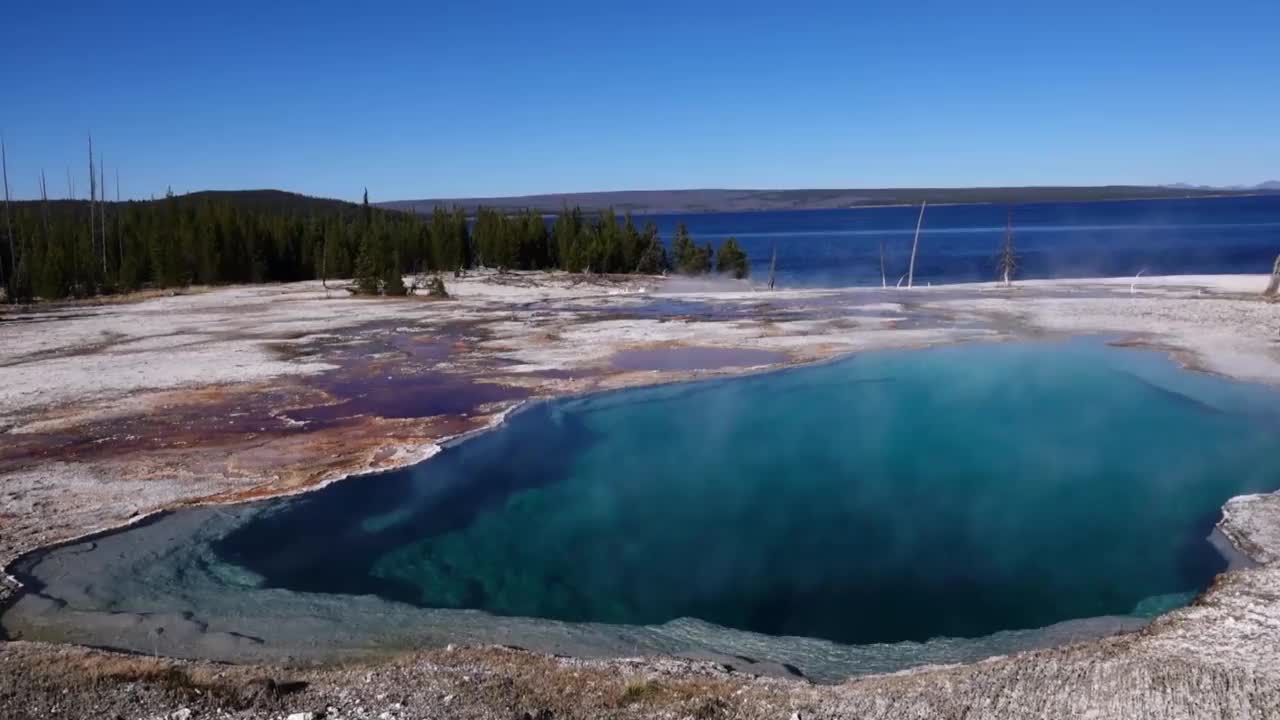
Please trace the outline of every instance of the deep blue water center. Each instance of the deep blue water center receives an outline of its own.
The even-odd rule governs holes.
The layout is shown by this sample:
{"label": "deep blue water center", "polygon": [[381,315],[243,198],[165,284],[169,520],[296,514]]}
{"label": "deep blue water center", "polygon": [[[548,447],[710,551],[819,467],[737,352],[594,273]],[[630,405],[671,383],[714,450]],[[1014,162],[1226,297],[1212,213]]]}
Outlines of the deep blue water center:
{"label": "deep blue water center", "polygon": [[1115,349],[1092,340],[963,346],[915,352],[871,354],[817,367],[736,379],[629,391],[535,405],[494,430],[408,470],[346,482],[278,505],[216,544],[219,556],[261,574],[269,586],[328,593],[373,593],[423,606],[482,609],[496,614],[650,625],[688,616],[739,629],[857,643],[984,635],[1004,629],[1037,627],[1072,618],[1135,613],[1206,585],[1225,563],[1206,540],[1225,500],[1236,494],[1275,489],[1280,479],[1274,395],[1258,388],[1182,371],[1161,354]]}

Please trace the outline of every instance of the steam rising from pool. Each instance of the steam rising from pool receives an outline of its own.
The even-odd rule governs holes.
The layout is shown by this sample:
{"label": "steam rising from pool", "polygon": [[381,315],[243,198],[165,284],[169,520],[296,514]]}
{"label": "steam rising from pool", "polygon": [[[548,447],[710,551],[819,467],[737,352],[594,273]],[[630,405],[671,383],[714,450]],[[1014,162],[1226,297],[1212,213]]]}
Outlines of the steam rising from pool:
{"label": "steam rising from pool", "polygon": [[1228,497],[1280,486],[1275,395],[1263,389],[1181,371],[1160,354],[1115,349],[1084,340],[956,347],[906,353],[871,354],[823,366],[745,378],[639,390],[534,405],[495,430],[403,471],[347,481],[308,495],[230,508],[186,511],[83,545],[34,556],[20,569],[36,589],[2,618],[6,629],[24,636],[81,639],[96,632],[100,643],[138,646],[137,631],[102,630],[103,616],[176,617],[193,624],[187,643],[213,655],[258,656],[277,646],[296,654],[361,650],[394,644],[490,641],[590,654],[644,651],[745,654],[827,676],[976,657],[1129,627],[1188,600],[1226,565],[1206,539]]}

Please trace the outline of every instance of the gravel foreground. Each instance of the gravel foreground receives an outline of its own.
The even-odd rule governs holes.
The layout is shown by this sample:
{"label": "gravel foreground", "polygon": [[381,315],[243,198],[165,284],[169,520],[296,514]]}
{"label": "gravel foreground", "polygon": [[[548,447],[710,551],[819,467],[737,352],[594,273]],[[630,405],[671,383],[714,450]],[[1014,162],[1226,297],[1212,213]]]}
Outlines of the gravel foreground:
{"label": "gravel foreground", "polygon": [[[687,314],[654,319],[642,315],[648,287],[554,277],[540,280],[479,279],[458,288],[459,300],[447,306],[326,299],[313,284],[227,290],[90,311],[87,317],[61,319],[36,313],[7,328],[0,370],[0,563],[47,543],[60,542],[168,507],[303,491],[347,474],[405,464],[429,455],[440,441],[499,419],[514,403],[478,407],[461,426],[454,415],[392,421],[373,412],[346,426],[285,432],[279,408],[334,401],[317,381],[342,363],[334,349],[404,331],[434,335],[466,323],[446,358],[422,363],[451,377],[481,377],[525,388],[534,397],[681,379],[708,373],[624,373],[608,367],[610,354],[627,349],[689,345],[783,350],[791,363],[819,360],[852,351],[1062,333],[1113,332],[1129,343],[1168,350],[1184,365],[1280,386],[1280,308],[1255,296],[1266,281],[1258,276],[1025,283],[1010,293],[983,286],[859,294],[799,291],[765,295],[742,287],[668,288]],[[224,665],[147,657],[27,641],[0,642],[0,718],[516,718],[863,718],[1002,717],[1229,718],[1280,717],[1280,559],[1280,495],[1259,495],[1230,500],[1219,528],[1232,545],[1259,566],[1225,573],[1193,603],[1132,634],[969,664],[858,678],[839,685],[753,676],[712,662],[659,658],[580,660],[496,647],[450,648],[338,667]],[[192,444],[149,445],[189,411]],[[260,410],[263,424],[212,434],[208,423]],[[376,378],[388,365],[361,369]],[[420,361],[391,353],[391,363]]]}

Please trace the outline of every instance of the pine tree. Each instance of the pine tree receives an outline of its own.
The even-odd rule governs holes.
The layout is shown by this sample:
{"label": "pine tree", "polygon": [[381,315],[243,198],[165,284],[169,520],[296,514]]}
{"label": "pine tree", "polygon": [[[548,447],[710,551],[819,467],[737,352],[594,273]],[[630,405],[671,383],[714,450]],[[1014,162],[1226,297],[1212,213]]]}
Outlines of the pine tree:
{"label": "pine tree", "polygon": [[454,228],[452,215],[442,207],[436,207],[433,212],[430,231],[433,265],[435,269],[445,271],[456,271],[459,267],[459,260],[456,245],[456,232]]}
{"label": "pine tree", "polygon": [[320,260],[321,266],[321,281],[327,281],[330,276],[337,277],[345,277],[342,267],[342,250],[340,246],[341,241],[336,223],[330,222],[324,225],[322,230],[323,238],[322,255]]}
{"label": "pine tree", "polygon": [[710,272],[712,265],[713,251],[709,243],[699,246],[694,242],[685,225],[682,223],[677,226],[672,252],[676,269],[680,273],[689,275],[704,274]]}
{"label": "pine tree", "polygon": [[361,237],[359,254],[356,261],[355,272],[355,279],[358,292],[371,295],[377,294],[380,288],[383,274],[375,236],[371,230],[366,229]]}
{"label": "pine tree", "polygon": [[639,261],[642,254],[647,248],[642,235],[635,225],[631,214],[628,210],[624,216],[621,238],[621,263],[616,272],[633,272]]}
{"label": "pine tree", "polygon": [[750,274],[750,266],[748,258],[737,242],[735,238],[731,237],[724,241],[716,255],[717,261],[716,267],[718,273],[731,275],[737,279],[744,279]]}
{"label": "pine tree", "polygon": [[520,221],[520,234],[516,252],[518,266],[526,270],[543,269],[553,265],[548,242],[549,238],[546,222],[540,214],[531,210],[526,210]]}
{"label": "pine tree", "polygon": [[618,224],[615,212],[610,208],[609,210],[600,211],[596,222],[591,226],[588,256],[589,269],[599,273],[625,272],[623,264],[622,231]]}
{"label": "pine tree", "polygon": [[488,266],[492,261],[494,254],[494,248],[498,231],[497,224],[501,219],[501,215],[495,210],[481,206],[477,209],[472,236],[476,247],[477,257],[477,264],[482,267]]}
{"label": "pine tree", "polygon": [[382,289],[384,294],[390,296],[403,296],[407,294],[408,290],[404,283],[399,267],[399,257],[398,254],[391,258],[391,262],[387,266],[383,274],[382,283]]}
{"label": "pine tree", "polygon": [[664,246],[659,237],[656,225],[651,221],[649,221],[640,237],[639,242],[641,249],[634,272],[654,275],[666,272],[670,264]]}
{"label": "pine tree", "polygon": [[60,241],[48,243],[40,262],[38,272],[35,278],[35,293],[40,297],[46,299],[53,299],[65,297],[70,293],[70,272],[65,251],[66,242]]}
{"label": "pine tree", "polygon": [[672,242],[672,249],[673,263],[677,272],[688,274],[695,272],[697,249],[684,223],[679,223]]}
{"label": "pine tree", "polygon": [[466,212],[462,207],[455,207],[451,219],[454,237],[454,244],[455,268],[461,271],[475,266],[476,256],[475,250],[469,233]]}
{"label": "pine tree", "polygon": [[518,225],[512,219],[503,214],[498,224],[498,232],[496,236],[493,251],[494,255],[493,262],[497,269],[503,272],[512,269],[516,261],[518,238]]}
{"label": "pine tree", "polygon": [[553,239],[557,252],[557,263],[560,268],[573,273],[582,272],[585,268],[588,260],[583,247],[582,217],[581,210],[576,207],[571,211],[565,206],[555,221],[552,232]]}
{"label": "pine tree", "polygon": [[518,230],[516,221],[497,210],[485,208],[478,208],[471,236],[474,247],[474,264],[494,268],[504,271],[514,266],[518,239]]}
{"label": "pine tree", "polygon": [[442,299],[449,297],[443,278],[438,274],[431,276],[427,283],[428,295],[433,298]]}

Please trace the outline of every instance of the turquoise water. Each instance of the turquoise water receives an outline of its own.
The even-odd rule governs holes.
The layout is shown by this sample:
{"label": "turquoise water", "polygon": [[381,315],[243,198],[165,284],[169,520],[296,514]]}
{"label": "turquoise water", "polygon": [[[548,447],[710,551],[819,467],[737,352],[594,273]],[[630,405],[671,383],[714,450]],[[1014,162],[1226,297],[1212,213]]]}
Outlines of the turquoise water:
{"label": "turquoise water", "polygon": [[1161,354],[1108,348],[1096,340],[950,347],[916,352],[869,354],[833,364],[738,379],[630,391],[534,405],[497,430],[447,450],[427,463],[400,472],[337,484],[307,496],[273,502],[270,510],[213,544],[219,557],[261,576],[266,586],[321,593],[374,594],[427,607],[482,609],[496,614],[611,623],[656,624],[686,616],[738,629],[860,643],[974,636],[1100,615],[1147,614],[1206,586],[1225,563],[1206,541],[1226,498],[1280,487],[1276,396],[1264,389],[1179,370]]}

